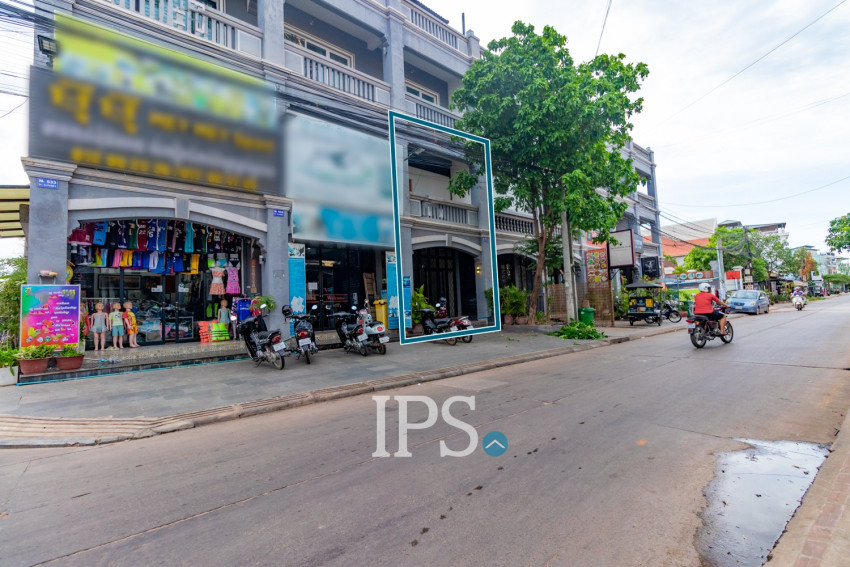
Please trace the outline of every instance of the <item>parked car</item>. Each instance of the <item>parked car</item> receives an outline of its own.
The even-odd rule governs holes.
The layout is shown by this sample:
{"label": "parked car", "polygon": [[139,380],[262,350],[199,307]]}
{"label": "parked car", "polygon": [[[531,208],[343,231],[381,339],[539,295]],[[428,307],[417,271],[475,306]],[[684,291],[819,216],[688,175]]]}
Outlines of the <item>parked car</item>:
{"label": "parked car", "polygon": [[768,314],[770,306],[770,302],[768,296],[764,291],[756,290],[737,290],[728,296],[727,301],[733,312],[743,312],[757,315],[763,312]]}

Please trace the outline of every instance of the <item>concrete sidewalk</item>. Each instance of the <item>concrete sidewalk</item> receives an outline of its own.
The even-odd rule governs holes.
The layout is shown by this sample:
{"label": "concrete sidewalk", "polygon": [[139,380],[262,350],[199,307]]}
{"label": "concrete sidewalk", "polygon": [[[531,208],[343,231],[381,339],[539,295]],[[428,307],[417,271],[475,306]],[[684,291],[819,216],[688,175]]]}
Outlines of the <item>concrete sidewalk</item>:
{"label": "concrete sidewalk", "polygon": [[673,324],[666,321],[661,326],[620,322],[616,327],[600,328],[609,338],[595,341],[565,340],[544,334],[559,327],[512,326],[502,332],[475,335],[472,342],[451,346],[441,341],[402,346],[392,342],[385,356],[373,353],[366,357],[338,349],[322,351],[312,359],[312,364],[289,357],[282,372],[265,363],[257,367],[247,360],[212,363],[179,368],[161,369],[59,382],[0,387],[0,447],[23,447],[97,444],[144,437],[250,415],[458,375],[606,346],[613,343],[677,331],[684,332],[685,322]]}

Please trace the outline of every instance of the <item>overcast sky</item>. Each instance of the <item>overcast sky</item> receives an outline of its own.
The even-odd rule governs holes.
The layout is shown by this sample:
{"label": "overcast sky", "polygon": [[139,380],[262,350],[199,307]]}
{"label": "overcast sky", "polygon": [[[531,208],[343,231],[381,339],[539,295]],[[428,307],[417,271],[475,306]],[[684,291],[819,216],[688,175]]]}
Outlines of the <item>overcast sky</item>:
{"label": "overcast sky", "polygon": [[[645,98],[643,113],[633,119],[635,142],[654,149],[663,226],[679,220],[734,219],[750,225],[786,221],[792,247],[807,244],[825,249],[824,239],[830,219],[850,212],[850,135],[846,132],[850,110],[850,3],[846,0],[808,0],[683,2],[679,0],[612,0],[599,51],[626,54],[629,60],[646,62],[651,72],[640,94]],[[609,0],[527,0],[523,2],[495,2],[491,0],[428,0],[424,2],[460,31],[462,11],[466,13],[466,23],[484,43],[510,34],[511,23],[519,18],[540,28],[548,24],[566,36],[574,60],[585,61],[594,56]],[[27,104],[0,120],[0,184],[27,183],[19,158],[25,154]],[[5,41],[11,39],[14,52],[3,41],[0,73],[25,71],[32,43],[25,35],[0,31]],[[22,98],[0,94],[0,116],[21,102]],[[0,76],[3,90],[19,83],[5,74]],[[722,86],[717,87],[776,47],[774,51]],[[799,31],[835,6],[834,10],[803,31]],[[10,244],[0,242],[0,257]]]}
{"label": "overcast sky", "polygon": [[[791,246],[808,244],[824,249],[829,220],[850,211],[850,136],[846,130],[850,113],[850,3],[839,0],[811,0],[683,2],[679,0],[612,0],[599,52],[625,54],[628,60],[646,62],[651,72],[640,93],[645,99],[643,112],[633,120],[635,142],[655,151],[659,195],[663,226],[679,219],[735,219],[747,224],[786,222]],[[486,0],[428,0],[424,3],[449,20],[452,27],[461,30],[461,12],[466,12],[466,27],[475,31],[483,46],[492,39],[510,35],[511,24],[518,19],[535,25],[538,32],[548,24],[567,37],[569,50],[576,61],[586,61],[594,57],[609,0],[580,0],[505,2]],[[836,9],[711,94],[692,104],[837,5]],[[782,199],[809,190],[809,194]]]}

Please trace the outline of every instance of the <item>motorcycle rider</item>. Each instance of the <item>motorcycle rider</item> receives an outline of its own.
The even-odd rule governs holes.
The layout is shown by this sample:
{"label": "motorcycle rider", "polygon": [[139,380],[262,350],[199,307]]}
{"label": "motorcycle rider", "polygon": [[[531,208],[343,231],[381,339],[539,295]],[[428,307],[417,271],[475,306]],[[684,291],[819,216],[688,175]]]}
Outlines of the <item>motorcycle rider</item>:
{"label": "motorcycle rider", "polygon": [[699,284],[699,292],[694,297],[694,314],[704,316],[710,320],[719,321],[719,325],[720,334],[725,334],[726,322],[726,314],[721,311],[715,310],[713,306],[715,303],[722,307],[728,307],[728,305],[711,293],[711,288],[708,283],[704,282]]}
{"label": "motorcycle rider", "polygon": [[792,292],[791,297],[792,303],[794,302],[794,298],[796,297],[800,297],[803,302],[805,303],[805,297],[803,293],[801,288],[799,286],[794,288],[796,289]]}

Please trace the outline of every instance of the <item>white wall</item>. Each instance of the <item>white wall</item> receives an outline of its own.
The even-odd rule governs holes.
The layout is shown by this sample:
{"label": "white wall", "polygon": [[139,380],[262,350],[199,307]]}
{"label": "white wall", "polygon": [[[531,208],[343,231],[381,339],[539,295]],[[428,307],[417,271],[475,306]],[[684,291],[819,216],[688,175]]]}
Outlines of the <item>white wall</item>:
{"label": "white wall", "polygon": [[[409,174],[413,188],[413,194],[437,200],[456,203],[471,204],[471,196],[467,195],[461,198],[455,195],[451,195],[448,190],[449,178],[441,175],[412,167],[409,167]],[[452,174],[456,171],[465,166],[452,166]]]}

